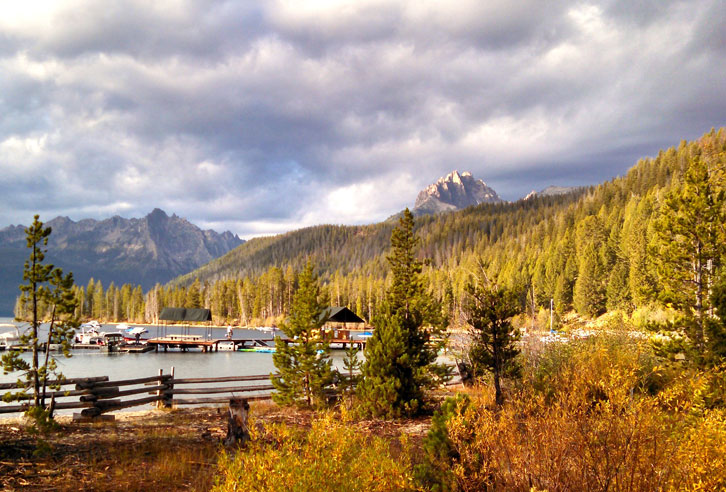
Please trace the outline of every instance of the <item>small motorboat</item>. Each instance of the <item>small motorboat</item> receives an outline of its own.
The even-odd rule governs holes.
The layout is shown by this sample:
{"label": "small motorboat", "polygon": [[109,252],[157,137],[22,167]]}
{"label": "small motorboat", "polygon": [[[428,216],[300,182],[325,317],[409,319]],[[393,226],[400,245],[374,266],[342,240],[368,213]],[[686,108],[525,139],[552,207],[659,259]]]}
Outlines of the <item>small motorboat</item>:
{"label": "small motorboat", "polygon": [[123,335],[120,333],[102,333],[103,343],[102,342],[101,352],[118,352],[125,343]]}
{"label": "small motorboat", "polygon": [[74,341],[76,344],[85,345],[103,345],[104,339],[102,335],[97,327],[90,323],[85,324],[81,325],[81,333],[76,334]]}
{"label": "small motorboat", "polygon": [[233,351],[237,348],[235,342],[231,341],[222,341],[217,344],[217,349],[220,351]]}
{"label": "small motorboat", "polygon": [[275,347],[263,347],[258,346],[254,347],[244,347],[237,350],[243,352],[266,353],[275,353],[276,351]]}
{"label": "small motorboat", "polygon": [[10,329],[14,331],[5,331],[0,334],[0,350],[10,350],[16,348],[20,346],[20,340],[21,336],[19,326],[12,324],[0,324],[0,330]]}
{"label": "small motorboat", "polygon": [[138,344],[147,342],[147,340],[142,340],[141,335],[148,332],[148,329],[144,327],[131,327],[125,324],[118,325],[119,330],[123,336],[126,341],[130,341]]}

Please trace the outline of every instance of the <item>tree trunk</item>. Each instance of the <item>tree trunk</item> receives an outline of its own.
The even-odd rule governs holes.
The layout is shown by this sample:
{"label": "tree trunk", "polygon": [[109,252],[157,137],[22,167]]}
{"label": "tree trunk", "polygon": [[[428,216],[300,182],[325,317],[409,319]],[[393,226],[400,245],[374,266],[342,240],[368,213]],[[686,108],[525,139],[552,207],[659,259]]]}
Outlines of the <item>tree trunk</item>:
{"label": "tree trunk", "polygon": [[501,345],[502,341],[498,340],[497,336],[495,333],[493,348],[492,352],[493,356],[493,360],[494,370],[493,372],[495,389],[495,400],[498,407],[502,406],[503,402],[503,398],[500,381],[500,377],[502,369],[502,362],[501,364],[499,349]]}
{"label": "tree trunk", "polygon": [[227,434],[224,440],[225,446],[244,445],[250,438],[248,426],[248,421],[249,405],[247,399],[232,398],[229,403],[228,426]]}
{"label": "tree trunk", "polygon": [[38,339],[38,306],[36,278],[37,262],[37,248],[35,244],[33,245],[32,276],[31,284],[32,290],[33,320],[32,327],[32,364],[33,384],[34,406],[38,407],[39,403],[39,376],[38,372],[39,368]]}
{"label": "tree trunk", "polygon": [[[50,346],[55,322],[55,318],[56,306],[54,305],[51,317],[51,321],[49,331],[45,348],[45,355],[44,366],[47,370],[49,360]],[[47,372],[45,372],[43,377],[42,386],[42,392],[41,405],[45,406],[46,393],[47,381]]]}

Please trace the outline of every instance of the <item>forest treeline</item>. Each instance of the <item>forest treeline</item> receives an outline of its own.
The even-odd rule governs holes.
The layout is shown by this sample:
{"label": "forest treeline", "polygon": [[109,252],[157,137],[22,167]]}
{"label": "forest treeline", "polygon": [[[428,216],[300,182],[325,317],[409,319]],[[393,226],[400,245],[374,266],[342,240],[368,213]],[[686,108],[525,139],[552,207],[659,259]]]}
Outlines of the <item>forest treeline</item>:
{"label": "forest treeline", "polygon": [[[549,307],[551,298],[559,315],[572,310],[590,318],[614,309],[630,312],[650,305],[663,288],[657,274],[661,251],[656,243],[658,224],[668,197],[684,187],[685,172],[694,161],[706,163],[713,170],[708,179],[722,178],[726,159],[726,132],[723,128],[706,133],[702,138],[661,151],[656,157],[640,160],[625,176],[566,195],[537,197],[512,203],[484,204],[459,211],[416,219],[416,235],[421,238],[420,257],[426,261],[424,273],[429,289],[442,301],[445,311],[454,325],[459,320],[464,289],[471,273],[483,263],[491,278],[519,293],[522,306],[530,312]],[[81,317],[115,321],[154,322],[163,306],[210,307],[216,322],[249,325],[279,323],[289,311],[299,272],[307,260],[311,260],[323,285],[323,294],[331,305],[347,306],[366,319],[371,321],[383,297],[390,275],[386,258],[393,222],[362,226],[315,226],[272,237],[251,240],[226,255],[166,285],[158,285],[144,294],[138,285],[104,286],[95,281],[75,288]],[[24,306],[17,304],[15,314],[21,314]]]}

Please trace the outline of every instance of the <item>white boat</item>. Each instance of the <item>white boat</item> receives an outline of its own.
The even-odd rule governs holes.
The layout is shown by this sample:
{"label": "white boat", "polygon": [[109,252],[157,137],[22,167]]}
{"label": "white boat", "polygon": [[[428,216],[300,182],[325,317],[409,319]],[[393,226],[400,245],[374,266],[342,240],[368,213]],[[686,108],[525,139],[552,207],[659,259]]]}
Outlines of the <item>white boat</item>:
{"label": "white boat", "polygon": [[75,343],[83,345],[104,345],[104,339],[103,334],[96,329],[92,327],[86,330],[83,324],[82,327],[82,332],[76,335],[75,339]]}
{"label": "white boat", "polygon": [[235,342],[231,341],[220,341],[222,342],[218,342],[217,347],[219,351],[235,351],[236,347]]}
{"label": "white boat", "polygon": [[125,343],[123,335],[120,333],[101,333],[103,340],[101,350],[104,352],[118,352],[119,350]]}
{"label": "white boat", "polygon": [[0,330],[4,330],[9,329],[13,331],[3,331],[0,335],[0,350],[6,350],[14,348],[20,345],[20,330],[18,326],[13,324],[0,324]]}
{"label": "white boat", "polygon": [[102,327],[100,323],[95,320],[93,320],[86,323],[81,324],[80,327],[83,332],[87,330],[92,330],[99,331]]}
{"label": "white boat", "polygon": [[127,334],[134,336],[143,334],[148,332],[148,329],[144,327],[129,327],[123,331]]}
{"label": "white boat", "polygon": [[119,330],[123,336],[127,341],[132,341],[137,344],[146,342],[146,340],[141,340],[141,335],[148,332],[148,329],[144,327],[131,327],[125,324],[118,325]]}

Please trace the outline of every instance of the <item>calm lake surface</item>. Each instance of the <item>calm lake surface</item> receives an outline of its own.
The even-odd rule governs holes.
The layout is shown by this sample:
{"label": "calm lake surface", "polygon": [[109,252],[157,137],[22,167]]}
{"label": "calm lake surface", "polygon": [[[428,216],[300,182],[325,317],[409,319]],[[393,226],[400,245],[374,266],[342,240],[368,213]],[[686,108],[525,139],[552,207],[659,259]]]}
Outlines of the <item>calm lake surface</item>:
{"label": "calm lake surface", "polygon": [[[66,358],[59,354],[55,354],[59,369],[66,378],[104,376],[109,376],[110,380],[130,379],[157,375],[160,368],[166,375],[170,372],[172,365],[175,369],[175,377],[182,378],[252,375],[267,374],[275,371],[271,353],[235,352],[202,352],[197,348],[184,353],[177,349],[171,349],[167,352],[149,352],[141,354],[113,353],[102,353],[97,350],[79,349],[72,351],[72,358]],[[202,328],[158,327],[154,325],[145,325],[133,324],[132,326],[145,326],[150,330],[143,338],[153,338],[158,336],[184,333],[195,334],[213,338],[225,338],[226,329],[222,328]],[[272,333],[256,330],[234,329],[234,338],[253,338],[272,341]],[[332,355],[333,365],[342,371],[344,352],[340,350],[333,350]],[[19,372],[0,376],[0,382],[12,382],[17,380]],[[103,325],[101,331],[110,332],[118,332],[116,325]],[[9,318],[0,318],[0,323],[22,324],[15,323]],[[129,408],[127,411],[137,411],[151,406]],[[22,355],[26,360],[30,360],[31,354],[27,352]],[[72,410],[59,411],[60,414],[72,414]],[[42,329],[47,334],[47,325]]]}

